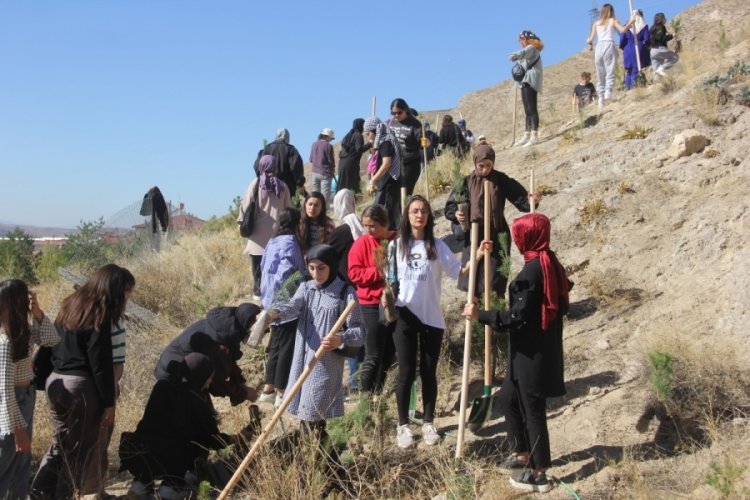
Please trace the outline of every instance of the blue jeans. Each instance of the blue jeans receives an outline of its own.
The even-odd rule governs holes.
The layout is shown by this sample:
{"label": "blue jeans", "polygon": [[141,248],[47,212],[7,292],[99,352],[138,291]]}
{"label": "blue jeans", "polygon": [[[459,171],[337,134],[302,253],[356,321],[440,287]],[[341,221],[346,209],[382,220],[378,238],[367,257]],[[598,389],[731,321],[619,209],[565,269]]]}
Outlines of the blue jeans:
{"label": "blue jeans", "polygon": [[[31,453],[16,453],[15,448],[15,438],[13,434],[0,435],[0,498],[22,499],[26,498],[29,489],[31,457]],[[32,437],[33,423],[33,416],[36,397],[36,392],[34,386],[30,385],[26,387],[15,387],[15,396],[20,412],[27,424],[26,430],[30,438]]]}

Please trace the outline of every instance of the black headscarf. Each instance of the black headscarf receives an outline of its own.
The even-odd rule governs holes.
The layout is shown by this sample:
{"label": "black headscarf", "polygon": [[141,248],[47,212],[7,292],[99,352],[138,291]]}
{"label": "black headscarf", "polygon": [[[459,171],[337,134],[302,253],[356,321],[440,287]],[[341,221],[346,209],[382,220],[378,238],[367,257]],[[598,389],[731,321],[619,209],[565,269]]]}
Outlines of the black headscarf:
{"label": "black headscarf", "polygon": [[365,120],[361,118],[358,118],[353,120],[352,128],[345,136],[341,142],[341,144],[344,149],[348,149],[349,144],[351,143],[356,134],[362,135],[364,128],[364,124]]}
{"label": "black headscarf", "polygon": [[339,255],[331,245],[325,244],[314,245],[307,253],[306,260],[308,263],[313,260],[318,260],[329,266],[329,276],[326,282],[319,286],[321,288],[325,288],[333,282],[337,275]]}
{"label": "black headscarf", "polygon": [[208,379],[214,374],[214,365],[209,357],[200,353],[191,353],[184,357],[185,378],[186,378],[190,387],[195,390],[200,392]]}

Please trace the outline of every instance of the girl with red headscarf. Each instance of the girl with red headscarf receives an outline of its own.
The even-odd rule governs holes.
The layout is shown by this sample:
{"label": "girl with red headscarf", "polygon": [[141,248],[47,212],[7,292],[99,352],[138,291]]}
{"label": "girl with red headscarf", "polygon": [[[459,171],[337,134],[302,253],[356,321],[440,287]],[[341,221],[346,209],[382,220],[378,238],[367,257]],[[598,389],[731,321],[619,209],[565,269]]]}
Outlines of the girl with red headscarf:
{"label": "girl with red headscarf", "polygon": [[563,316],[567,313],[570,284],[563,268],[550,248],[550,220],[542,214],[532,212],[517,219],[512,224],[513,239],[525,262],[524,267],[509,286],[510,300],[509,309],[500,311],[479,311],[475,304],[466,304],[464,316],[475,319],[497,331],[507,331],[509,342],[506,376],[499,397],[508,425],[508,435],[515,443],[515,454],[502,465],[516,473],[509,478],[513,486],[526,491],[547,492],[551,486],[544,472],[551,464],[549,438],[546,417],[546,398],[564,395],[562,334]]}

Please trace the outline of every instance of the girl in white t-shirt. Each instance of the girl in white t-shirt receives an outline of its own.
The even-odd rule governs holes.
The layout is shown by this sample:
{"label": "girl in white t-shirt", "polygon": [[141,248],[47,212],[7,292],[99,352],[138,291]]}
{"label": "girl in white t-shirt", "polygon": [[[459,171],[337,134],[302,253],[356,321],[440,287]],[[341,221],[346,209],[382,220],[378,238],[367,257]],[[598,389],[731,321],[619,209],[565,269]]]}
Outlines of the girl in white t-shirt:
{"label": "girl in white t-shirt", "polygon": [[[437,391],[436,371],[445,324],[440,304],[442,273],[455,279],[469,271],[469,261],[463,266],[443,241],[434,237],[434,218],[429,204],[423,196],[416,195],[411,197],[404,208],[399,239],[390,245],[396,245],[395,252],[389,252],[395,259],[399,288],[396,303],[399,315],[393,337],[398,359],[399,369],[396,388],[396,397],[399,420],[397,430],[397,442],[400,447],[409,448],[414,442],[414,435],[408,425],[408,410],[411,386],[415,378],[417,363],[417,352],[420,352],[419,366],[423,392],[424,422],[422,429],[422,438],[429,446],[438,443],[440,437],[433,423]],[[491,241],[485,241],[478,249],[476,259],[481,260],[485,248],[491,250]]]}

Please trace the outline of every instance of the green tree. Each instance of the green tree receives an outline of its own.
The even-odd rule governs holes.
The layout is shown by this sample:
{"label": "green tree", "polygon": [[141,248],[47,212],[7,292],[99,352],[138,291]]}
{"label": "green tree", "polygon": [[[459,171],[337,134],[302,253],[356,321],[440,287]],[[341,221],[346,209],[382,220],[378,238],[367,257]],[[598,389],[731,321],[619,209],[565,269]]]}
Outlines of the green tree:
{"label": "green tree", "polygon": [[63,247],[63,255],[65,260],[76,267],[85,274],[88,275],[102,266],[110,262],[111,258],[105,238],[105,234],[103,229],[104,221],[101,217],[97,220],[93,221],[81,221],[77,233],[65,235],[69,238]]}
{"label": "green tree", "polygon": [[7,233],[0,242],[0,279],[14,278],[21,279],[30,284],[37,284],[37,279],[34,266],[34,246],[32,237],[17,226],[15,229]]}

